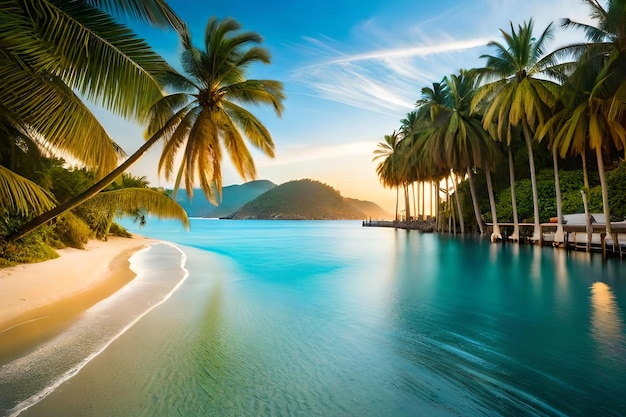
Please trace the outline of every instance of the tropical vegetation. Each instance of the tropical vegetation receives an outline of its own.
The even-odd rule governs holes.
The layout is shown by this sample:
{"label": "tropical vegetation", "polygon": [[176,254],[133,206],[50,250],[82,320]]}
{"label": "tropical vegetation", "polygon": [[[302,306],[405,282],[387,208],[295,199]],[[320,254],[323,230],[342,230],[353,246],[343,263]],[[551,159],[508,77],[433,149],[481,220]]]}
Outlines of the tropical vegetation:
{"label": "tropical vegetation", "polygon": [[[409,125],[406,118],[400,120],[399,134],[387,135],[374,153],[379,177],[383,186],[403,188],[407,209],[410,198],[407,191],[414,181],[435,181],[437,201],[444,200],[432,214],[437,216],[439,230],[444,230],[447,218],[449,231],[468,230],[483,233],[486,222],[493,225],[492,239],[500,238],[499,222],[513,224],[510,239],[522,239],[519,222],[532,223],[534,233],[524,237],[538,241],[539,223],[555,220],[557,226],[556,241],[563,241],[562,214],[583,211],[582,190],[589,201],[589,211],[604,213],[606,219],[623,220],[626,214],[623,180],[625,168],[626,124],[626,0],[608,0],[603,5],[598,1],[587,0],[593,25],[565,19],[561,21],[561,30],[583,30],[587,42],[563,46],[550,52],[545,49],[555,30],[552,24],[536,33],[533,20],[516,25],[511,21],[507,30],[501,30],[502,41],[492,41],[487,45],[493,53],[480,56],[485,60],[485,67],[459,71],[421,89],[421,96],[416,102],[415,117]],[[412,217],[406,208],[405,220],[424,217],[416,211]],[[464,218],[474,212],[475,221],[466,227]],[[607,220],[606,231],[611,234],[611,222]],[[597,168],[597,175],[589,170],[589,166]]]}
{"label": "tropical vegetation", "polygon": [[[272,157],[274,147],[270,133],[247,107],[268,104],[281,116],[284,97],[281,83],[273,80],[250,80],[245,71],[254,63],[270,63],[269,52],[260,46],[262,39],[257,33],[241,31],[241,25],[233,19],[208,19],[202,50],[194,46],[189,31],[164,0],[62,1],[30,1],[0,0],[3,12],[0,21],[0,132],[0,207],[3,217],[0,233],[2,254],[6,259],[19,238],[44,242],[51,239],[48,228],[65,224],[69,236],[79,218],[86,222],[89,227],[75,226],[84,232],[72,245],[80,246],[86,235],[105,239],[113,226],[114,215],[123,212],[142,220],[147,210],[153,215],[179,218],[186,224],[186,213],[165,193],[149,188],[145,180],[122,174],[158,141],[164,143],[159,169],[169,178],[175,174],[176,191],[182,182],[190,195],[197,180],[207,198],[215,200],[221,191],[221,158],[225,152],[244,179],[253,179],[257,173],[245,140]],[[88,108],[89,101],[120,116],[146,125],[147,140],[137,151],[120,164],[125,155],[120,146],[115,143]],[[137,21],[176,30],[182,43],[181,65],[183,72],[179,73],[159,56],[127,26],[126,21]],[[63,169],[73,184],[60,195],[54,192],[60,180],[51,178]],[[176,157],[180,152],[182,161],[177,169]],[[66,160],[72,160],[76,167],[70,167]]]}

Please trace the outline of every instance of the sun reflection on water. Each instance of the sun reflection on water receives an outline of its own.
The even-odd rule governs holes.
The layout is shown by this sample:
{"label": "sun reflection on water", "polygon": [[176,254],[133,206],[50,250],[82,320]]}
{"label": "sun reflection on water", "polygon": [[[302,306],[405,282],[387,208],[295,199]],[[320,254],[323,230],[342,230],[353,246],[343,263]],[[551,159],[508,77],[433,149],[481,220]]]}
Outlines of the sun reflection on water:
{"label": "sun reflection on water", "polygon": [[623,354],[623,347],[625,343],[623,331],[623,323],[620,317],[620,312],[613,293],[608,285],[603,282],[594,282],[591,287],[591,305],[592,309],[591,320],[591,330],[593,338],[597,343],[601,353],[604,355],[617,358]]}

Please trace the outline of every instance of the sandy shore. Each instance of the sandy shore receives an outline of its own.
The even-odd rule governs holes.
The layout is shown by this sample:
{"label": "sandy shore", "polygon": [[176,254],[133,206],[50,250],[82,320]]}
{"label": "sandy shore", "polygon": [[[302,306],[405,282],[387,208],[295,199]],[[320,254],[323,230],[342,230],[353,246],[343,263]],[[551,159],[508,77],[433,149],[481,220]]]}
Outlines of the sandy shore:
{"label": "sandy shore", "polygon": [[20,265],[13,267],[0,269],[0,358],[31,344],[35,341],[50,336],[61,329],[80,313],[99,301],[111,295],[135,277],[135,273],[129,269],[129,258],[133,253],[157,241],[136,235],[131,238],[112,237],[106,242],[94,240],[89,242],[84,250],[70,248],[59,250],[60,257],[41,263]]}

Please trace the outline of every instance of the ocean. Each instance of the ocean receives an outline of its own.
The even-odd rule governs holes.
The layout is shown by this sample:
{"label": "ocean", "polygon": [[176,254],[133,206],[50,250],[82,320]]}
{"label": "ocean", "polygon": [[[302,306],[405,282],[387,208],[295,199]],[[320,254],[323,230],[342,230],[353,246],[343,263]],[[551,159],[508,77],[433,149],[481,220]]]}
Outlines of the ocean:
{"label": "ocean", "polygon": [[118,293],[88,310],[66,332],[0,367],[0,416],[166,416],[626,416],[626,271],[620,259],[603,262],[600,256],[526,245],[489,243],[488,239],[432,234],[386,228],[364,228],[355,221],[241,221],[192,219],[189,233],[174,222],[151,220],[144,229],[125,222],[131,231],[165,241],[134,255],[130,264],[139,276]]}

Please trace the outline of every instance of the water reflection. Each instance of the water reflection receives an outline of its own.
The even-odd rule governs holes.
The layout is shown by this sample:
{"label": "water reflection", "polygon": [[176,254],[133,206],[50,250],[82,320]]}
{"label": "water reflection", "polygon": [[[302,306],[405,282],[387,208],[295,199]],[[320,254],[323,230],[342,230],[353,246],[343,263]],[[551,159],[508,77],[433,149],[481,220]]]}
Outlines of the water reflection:
{"label": "water reflection", "polygon": [[591,320],[591,329],[592,335],[597,344],[601,354],[608,357],[612,357],[623,354],[624,339],[623,330],[623,324],[620,318],[620,312],[613,293],[608,285],[603,282],[595,282],[591,287],[591,305],[592,309]]}

